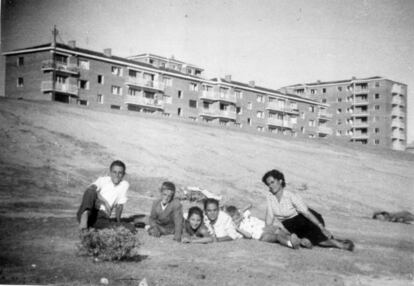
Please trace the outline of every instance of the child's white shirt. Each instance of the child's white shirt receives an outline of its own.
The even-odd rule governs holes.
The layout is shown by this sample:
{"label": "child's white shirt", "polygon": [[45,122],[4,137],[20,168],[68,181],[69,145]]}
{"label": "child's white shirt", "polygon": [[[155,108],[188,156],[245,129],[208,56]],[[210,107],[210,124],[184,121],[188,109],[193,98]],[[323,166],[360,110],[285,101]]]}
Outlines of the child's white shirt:
{"label": "child's white shirt", "polygon": [[[110,176],[105,177],[99,177],[93,184],[97,186],[97,190],[103,198],[104,198],[111,208],[116,204],[125,204],[127,201],[127,192],[129,188],[129,182],[122,180],[118,185],[114,185]],[[103,205],[101,205],[101,210],[107,211]]]}
{"label": "child's white shirt", "polygon": [[265,226],[265,222],[262,220],[255,217],[251,216],[251,212],[247,209],[243,214],[243,218],[240,224],[239,228],[244,231],[248,233],[252,236],[253,239],[255,239],[259,240],[263,233]]}

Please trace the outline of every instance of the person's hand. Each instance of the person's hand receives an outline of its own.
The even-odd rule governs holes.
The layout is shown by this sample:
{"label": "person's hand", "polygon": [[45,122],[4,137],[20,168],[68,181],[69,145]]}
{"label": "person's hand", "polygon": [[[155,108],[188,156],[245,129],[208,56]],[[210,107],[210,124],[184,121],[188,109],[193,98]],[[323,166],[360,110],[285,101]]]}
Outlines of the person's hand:
{"label": "person's hand", "polygon": [[332,239],[333,237],[332,233],[325,228],[322,228],[322,232],[328,239]]}

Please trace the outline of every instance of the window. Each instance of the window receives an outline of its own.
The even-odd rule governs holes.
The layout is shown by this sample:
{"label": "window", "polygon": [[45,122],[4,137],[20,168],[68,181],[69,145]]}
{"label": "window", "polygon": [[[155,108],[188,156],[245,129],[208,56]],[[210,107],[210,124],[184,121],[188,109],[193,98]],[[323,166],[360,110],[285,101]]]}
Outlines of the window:
{"label": "window", "polygon": [[252,109],[252,104],[253,103],[249,102],[247,104],[247,109],[250,110]]}
{"label": "window", "polygon": [[55,60],[57,63],[66,64],[67,64],[67,61],[68,57],[64,55],[62,55],[56,54],[55,56]]}
{"label": "window", "polygon": [[102,94],[98,94],[97,97],[97,102],[101,104],[105,103],[104,102],[104,96]]}
{"label": "window", "polygon": [[88,101],[86,100],[81,99],[77,99],[77,104],[87,106],[88,105]]}
{"label": "window", "polygon": [[257,126],[257,131],[261,132],[265,131],[264,130],[263,126]]}
{"label": "window", "polygon": [[187,74],[192,74],[192,69],[187,68]]}
{"label": "window", "polygon": [[308,125],[311,127],[315,127],[315,120],[309,120]]}
{"label": "window", "polygon": [[380,133],[380,129],[378,128],[374,128],[374,132],[377,134]]}
{"label": "window", "polygon": [[242,99],[243,97],[243,95],[241,91],[236,90],[235,92],[234,92],[237,99]]}
{"label": "window", "polygon": [[120,67],[112,66],[111,69],[112,74],[118,76],[122,76],[122,68]]}
{"label": "window", "polygon": [[264,118],[264,112],[262,111],[257,111],[257,118]]}
{"label": "window", "polygon": [[338,86],[337,89],[338,91],[342,91],[342,87],[340,86]]}
{"label": "window", "polygon": [[165,77],[163,78],[165,86],[172,86],[172,78]]}
{"label": "window", "polygon": [[302,125],[300,128],[302,134],[306,133],[305,132],[305,129]]}
{"label": "window", "polygon": [[110,105],[111,110],[112,109],[119,110],[121,109],[121,106],[117,105]]}
{"label": "window", "polygon": [[376,93],[374,96],[374,99],[379,99],[380,98],[380,94]]}
{"label": "window", "polygon": [[250,125],[251,125],[251,119],[249,118],[247,118],[247,124]]}
{"label": "window", "polygon": [[90,64],[88,60],[80,59],[79,58],[78,64],[81,69],[88,70],[90,69]]}
{"label": "window", "polygon": [[203,102],[203,109],[209,109],[210,104],[207,102]]}
{"label": "window", "polygon": [[375,146],[376,145],[380,144],[380,140],[379,139],[375,139],[374,142]]}
{"label": "window", "polygon": [[17,87],[24,87],[24,82],[23,77],[18,77],[17,82]]}
{"label": "window", "polygon": [[189,100],[189,107],[192,108],[197,108],[197,101],[195,100]]}
{"label": "window", "polygon": [[326,88],[323,88],[322,91],[324,93],[326,93]]}
{"label": "window", "polygon": [[104,76],[103,75],[99,75],[98,74],[97,79],[98,84],[104,84]]}
{"label": "window", "polygon": [[309,106],[309,112],[310,112],[314,113],[315,111],[315,107],[313,106]]}
{"label": "window", "polygon": [[189,90],[192,91],[198,91],[198,85],[195,83],[189,83]]}
{"label": "window", "polygon": [[317,90],[315,89],[311,89],[311,94],[317,94]]}
{"label": "window", "polygon": [[111,93],[115,95],[122,95],[122,88],[118,86],[113,86],[115,85],[111,86]]}
{"label": "window", "polygon": [[257,95],[257,102],[262,103],[264,102],[264,96],[262,95]]}
{"label": "window", "polygon": [[242,113],[242,108],[240,107],[236,107],[236,113],[241,115]]}
{"label": "window", "polygon": [[24,64],[24,57],[18,57],[17,61],[17,65],[19,66],[23,66]]}
{"label": "window", "polygon": [[182,116],[183,114],[182,113],[182,109],[180,108],[177,109],[177,114],[178,116]]}
{"label": "window", "polygon": [[380,110],[380,106],[379,105],[375,105],[374,108],[376,110]]}
{"label": "window", "polygon": [[297,117],[291,117],[290,119],[292,124],[297,124]]}
{"label": "window", "polygon": [[341,130],[337,130],[336,132],[336,136],[341,136],[342,135],[342,131]]}
{"label": "window", "polygon": [[338,119],[336,123],[337,125],[341,125],[342,124],[342,120],[340,119]]}
{"label": "window", "polygon": [[322,103],[326,103],[328,101],[325,99],[326,98],[322,99]]}
{"label": "window", "polygon": [[177,95],[180,100],[182,97],[182,91],[180,90],[178,90]]}
{"label": "window", "polygon": [[337,109],[337,114],[338,114],[342,113],[342,109],[340,108]]}
{"label": "window", "polygon": [[375,82],[375,87],[380,87],[380,82]]}
{"label": "window", "polygon": [[129,70],[128,72],[128,76],[131,77],[135,78],[139,76],[138,75],[141,73],[139,71],[133,70]]}
{"label": "window", "polygon": [[337,101],[338,103],[342,102],[342,98],[338,98]]}
{"label": "window", "polygon": [[302,111],[300,115],[301,119],[305,119],[305,113],[303,112]]}
{"label": "window", "polygon": [[78,83],[78,87],[81,89],[88,90],[89,88],[89,81],[85,80],[79,80]]}

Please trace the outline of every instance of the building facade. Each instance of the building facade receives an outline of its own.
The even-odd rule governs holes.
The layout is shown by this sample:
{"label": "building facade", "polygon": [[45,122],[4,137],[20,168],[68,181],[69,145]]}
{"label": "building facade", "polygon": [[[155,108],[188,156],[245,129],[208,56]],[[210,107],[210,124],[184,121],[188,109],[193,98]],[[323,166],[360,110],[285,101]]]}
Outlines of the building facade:
{"label": "building facade", "polygon": [[373,77],[360,79],[354,78],[347,80],[324,82],[317,82],[304,84],[300,84],[284,87],[280,90],[288,92],[318,101],[322,103],[328,104],[328,112],[332,115],[332,119],[326,123],[333,131],[334,135],[347,138],[353,142],[383,146],[397,150],[405,150],[406,145],[407,127],[407,85],[384,78],[380,77]]}
{"label": "building facade", "polygon": [[66,44],[47,44],[3,53],[6,64],[6,73],[5,88],[7,97],[35,100],[57,101],[94,107],[161,114],[167,117],[179,117],[191,120],[226,126],[237,127],[249,131],[277,133],[290,136],[312,138],[333,135],[329,123],[332,117],[329,113],[327,104],[295,94],[257,86],[253,81],[246,83],[234,81],[231,77],[207,79],[203,77],[203,68],[171,58],[167,58],[151,54],[143,54],[125,58],[113,56],[110,49],[98,52],[77,47],[75,41]]}

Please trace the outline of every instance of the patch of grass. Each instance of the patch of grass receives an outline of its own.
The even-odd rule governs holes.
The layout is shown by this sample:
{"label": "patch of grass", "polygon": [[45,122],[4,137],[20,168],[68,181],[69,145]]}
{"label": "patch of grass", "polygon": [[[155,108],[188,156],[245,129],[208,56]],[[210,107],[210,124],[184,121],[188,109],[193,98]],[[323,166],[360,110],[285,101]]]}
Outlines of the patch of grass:
{"label": "patch of grass", "polygon": [[124,227],[120,226],[120,227],[97,230],[91,229],[80,234],[81,241],[79,248],[79,253],[82,255],[88,255],[106,261],[114,261],[118,260],[129,261],[133,261],[135,257],[139,256],[138,254],[139,240],[132,232]]}

